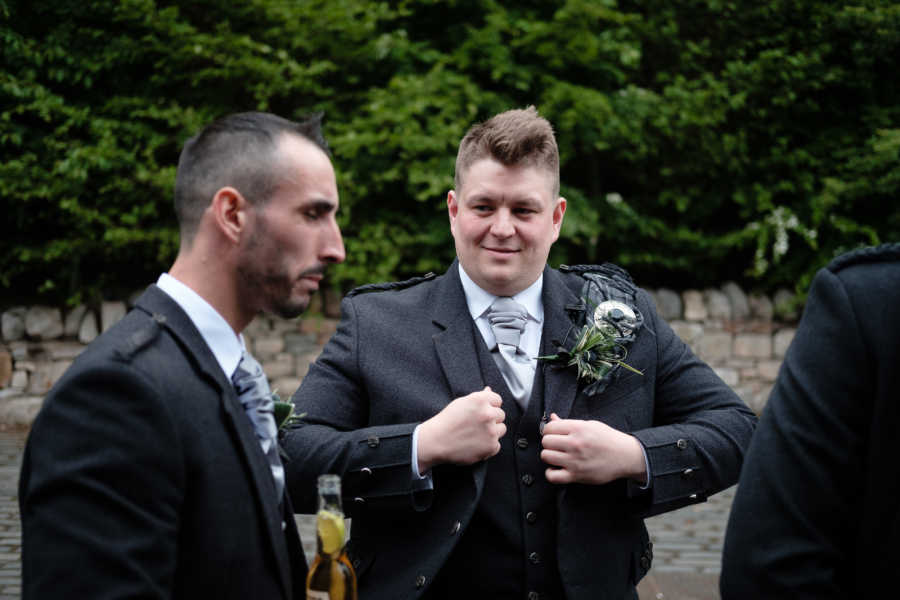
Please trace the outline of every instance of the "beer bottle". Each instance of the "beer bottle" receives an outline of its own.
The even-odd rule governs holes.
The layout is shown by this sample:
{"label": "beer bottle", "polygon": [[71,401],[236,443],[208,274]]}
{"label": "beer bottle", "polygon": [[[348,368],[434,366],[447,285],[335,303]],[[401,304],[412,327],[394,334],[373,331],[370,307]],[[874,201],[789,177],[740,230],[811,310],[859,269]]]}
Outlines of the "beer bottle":
{"label": "beer bottle", "polygon": [[317,553],[308,573],[306,584],[306,600],[357,600],[357,592],[356,575],[345,551],[345,523],[342,509],[340,479],[338,475],[326,474],[318,477],[318,511],[316,517],[317,543]]}

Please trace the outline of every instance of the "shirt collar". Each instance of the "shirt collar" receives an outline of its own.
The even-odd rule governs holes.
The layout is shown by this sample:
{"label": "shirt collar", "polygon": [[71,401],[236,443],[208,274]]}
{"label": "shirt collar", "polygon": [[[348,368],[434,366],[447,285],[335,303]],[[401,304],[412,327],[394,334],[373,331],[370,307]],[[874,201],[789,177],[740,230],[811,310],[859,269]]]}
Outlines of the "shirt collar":
{"label": "shirt collar", "polygon": [[[486,291],[475,283],[468,275],[460,262],[459,272],[469,311],[473,319],[477,319],[485,314],[497,296]],[[524,306],[530,319],[539,323],[543,323],[543,305],[541,300],[543,279],[543,272],[537,280],[526,289],[512,296],[513,300]]]}
{"label": "shirt collar", "polygon": [[167,273],[162,273],[157,282],[157,286],[171,297],[185,312],[196,327],[228,379],[230,379],[241,358],[244,347],[243,337],[235,332],[223,317],[204,299],[192,289]]}

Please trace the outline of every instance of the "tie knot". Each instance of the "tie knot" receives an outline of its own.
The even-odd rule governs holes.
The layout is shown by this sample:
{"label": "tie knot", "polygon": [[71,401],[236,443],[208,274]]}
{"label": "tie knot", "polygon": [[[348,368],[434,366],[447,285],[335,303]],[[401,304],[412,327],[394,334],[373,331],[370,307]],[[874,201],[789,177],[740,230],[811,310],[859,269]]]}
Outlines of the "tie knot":
{"label": "tie knot", "polygon": [[269,386],[263,370],[261,366],[257,360],[244,349],[241,358],[232,376],[231,380],[239,398],[245,403],[250,400],[259,400],[269,396]]}
{"label": "tie knot", "polygon": [[506,344],[511,346],[518,347],[521,334],[524,330],[527,318],[527,311],[523,306],[508,297],[498,297],[490,306],[487,316],[498,344]]}

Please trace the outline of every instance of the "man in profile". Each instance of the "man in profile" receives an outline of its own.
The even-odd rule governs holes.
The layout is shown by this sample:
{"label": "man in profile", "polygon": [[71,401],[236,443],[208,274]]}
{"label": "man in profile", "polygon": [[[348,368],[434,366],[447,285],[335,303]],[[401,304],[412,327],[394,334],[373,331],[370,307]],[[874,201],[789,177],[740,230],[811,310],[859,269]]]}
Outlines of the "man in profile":
{"label": "man in profile", "polygon": [[306,565],[285,487],[269,388],[261,369],[244,345],[241,332],[260,311],[290,319],[302,313],[328,264],[344,260],[343,242],[335,219],[338,197],[334,173],[317,117],[298,124],[268,113],[240,113],[213,122],[184,144],[176,176],[175,203],[182,243],[174,265],[140,297],[128,315],[91,344],[52,389],[32,427],[23,459],[20,484],[23,598],[66,598],[304,598]]}

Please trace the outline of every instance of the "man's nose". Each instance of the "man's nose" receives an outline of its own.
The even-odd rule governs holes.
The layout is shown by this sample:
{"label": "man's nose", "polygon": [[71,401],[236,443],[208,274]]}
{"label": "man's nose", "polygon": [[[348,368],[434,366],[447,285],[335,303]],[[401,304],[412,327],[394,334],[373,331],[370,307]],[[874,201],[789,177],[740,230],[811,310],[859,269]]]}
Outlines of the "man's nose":
{"label": "man's nose", "polygon": [[506,238],[512,236],[515,232],[515,227],[513,222],[511,213],[508,209],[502,208],[496,212],[490,229],[490,233],[497,238]]}
{"label": "man's nose", "polygon": [[339,263],[345,261],[345,250],[341,233],[338,225],[336,219],[332,218],[330,225],[323,234],[319,255],[319,259],[324,262],[333,263]]}

